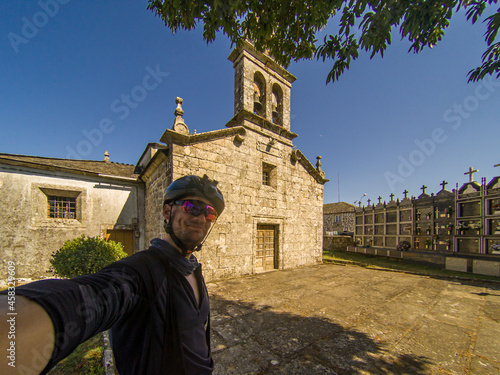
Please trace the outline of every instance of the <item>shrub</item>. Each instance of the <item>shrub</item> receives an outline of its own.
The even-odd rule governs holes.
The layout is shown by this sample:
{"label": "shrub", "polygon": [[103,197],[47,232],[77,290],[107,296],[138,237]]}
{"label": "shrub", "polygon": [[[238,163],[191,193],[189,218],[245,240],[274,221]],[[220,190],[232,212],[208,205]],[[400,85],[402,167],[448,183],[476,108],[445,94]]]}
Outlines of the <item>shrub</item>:
{"label": "shrub", "polygon": [[51,272],[58,276],[71,278],[72,277],[94,273],[111,263],[127,256],[121,244],[113,241],[106,241],[97,237],[90,237],[83,235],[80,237],[66,241],[60,249],[53,253],[50,260],[51,266]]}
{"label": "shrub", "polygon": [[406,241],[401,241],[396,247],[397,250],[402,251],[408,251],[411,247],[411,246],[410,242]]}

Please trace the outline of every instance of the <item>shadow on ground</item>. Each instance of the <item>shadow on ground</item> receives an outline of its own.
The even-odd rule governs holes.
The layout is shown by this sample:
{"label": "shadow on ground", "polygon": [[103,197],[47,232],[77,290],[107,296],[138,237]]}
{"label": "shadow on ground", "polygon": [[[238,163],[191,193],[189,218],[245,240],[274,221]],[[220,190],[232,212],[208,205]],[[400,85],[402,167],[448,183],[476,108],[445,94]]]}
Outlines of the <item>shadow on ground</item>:
{"label": "shadow on ground", "polygon": [[212,350],[216,366],[214,374],[336,374],[426,374],[425,367],[429,362],[426,358],[407,354],[395,357],[364,333],[343,327],[326,319],[300,316],[274,311],[268,306],[259,306],[246,302],[237,302],[225,300],[216,295],[211,297]]}

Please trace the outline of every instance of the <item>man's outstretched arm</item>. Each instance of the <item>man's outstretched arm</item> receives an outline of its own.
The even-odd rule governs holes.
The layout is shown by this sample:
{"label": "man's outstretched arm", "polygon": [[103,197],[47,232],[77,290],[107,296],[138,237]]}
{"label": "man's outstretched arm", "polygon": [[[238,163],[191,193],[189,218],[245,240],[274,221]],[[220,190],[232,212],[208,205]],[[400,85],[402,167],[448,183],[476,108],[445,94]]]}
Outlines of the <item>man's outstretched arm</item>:
{"label": "man's outstretched arm", "polygon": [[0,348],[2,352],[0,363],[0,374],[38,374],[45,368],[49,361],[54,350],[55,338],[54,328],[51,319],[43,307],[25,297],[16,295],[14,305],[7,295],[0,295],[0,310],[1,314],[0,327]]}

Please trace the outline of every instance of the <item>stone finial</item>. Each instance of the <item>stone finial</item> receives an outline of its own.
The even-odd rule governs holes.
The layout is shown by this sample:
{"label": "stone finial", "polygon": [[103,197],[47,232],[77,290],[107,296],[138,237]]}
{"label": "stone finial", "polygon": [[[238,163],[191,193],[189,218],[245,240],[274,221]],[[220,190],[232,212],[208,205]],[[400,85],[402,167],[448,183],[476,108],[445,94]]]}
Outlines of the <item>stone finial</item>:
{"label": "stone finial", "polygon": [[176,117],[173,124],[172,129],[173,131],[184,134],[189,134],[189,130],[187,126],[184,122],[183,117],[184,112],[181,106],[182,102],[183,104],[183,99],[179,97],[177,97],[175,101],[177,105],[176,110],[175,108],[174,114]]}
{"label": "stone finial", "polygon": [[104,161],[106,162],[110,162],[109,156],[109,152],[106,150],[104,154]]}
{"label": "stone finial", "polygon": [[324,171],[321,168],[322,163],[321,162],[321,158],[322,158],[321,156],[317,156],[317,160],[316,167],[317,170],[323,178],[325,175]]}
{"label": "stone finial", "polygon": [[175,115],[178,116],[179,116],[183,117],[181,116],[185,113],[184,112],[181,106],[183,102],[183,99],[179,97],[176,97],[175,103],[176,101],[177,106],[174,112]]}

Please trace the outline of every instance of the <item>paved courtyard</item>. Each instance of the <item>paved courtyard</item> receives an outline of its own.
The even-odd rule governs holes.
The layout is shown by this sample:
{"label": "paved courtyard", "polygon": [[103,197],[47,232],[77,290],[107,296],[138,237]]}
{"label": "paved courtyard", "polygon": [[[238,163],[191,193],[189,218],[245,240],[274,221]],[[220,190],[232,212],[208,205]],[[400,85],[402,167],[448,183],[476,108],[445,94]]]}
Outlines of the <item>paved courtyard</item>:
{"label": "paved courtyard", "polygon": [[323,264],[243,277],[208,284],[212,308],[212,345],[216,368],[215,374],[461,374],[500,374],[500,284],[454,279],[445,279],[352,266]]}

